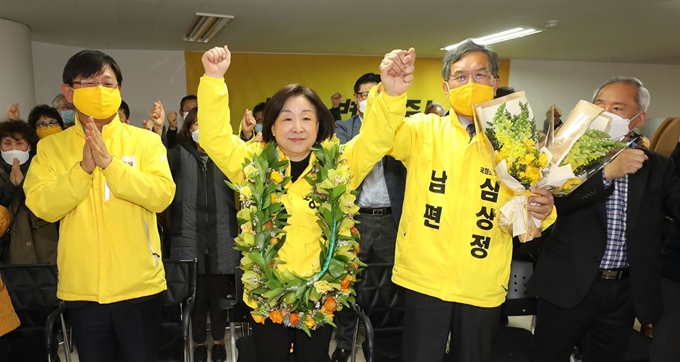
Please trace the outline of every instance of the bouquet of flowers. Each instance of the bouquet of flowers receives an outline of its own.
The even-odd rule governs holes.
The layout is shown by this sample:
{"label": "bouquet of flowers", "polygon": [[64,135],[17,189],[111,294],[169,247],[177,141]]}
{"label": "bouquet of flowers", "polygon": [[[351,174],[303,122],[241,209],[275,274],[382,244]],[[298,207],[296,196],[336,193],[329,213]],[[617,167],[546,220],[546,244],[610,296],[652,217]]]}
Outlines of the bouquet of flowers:
{"label": "bouquet of flowers", "polygon": [[[496,174],[502,183],[513,191],[515,196],[507,203],[500,208],[499,225],[519,237],[520,241],[525,242],[541,235],[541,221],[530,216],[527,209],[528,203],[528,197],[532,195],[530,189],[537,185],[549,163],[549,155],[537,148],[538,135],[530,106],[522,91],[477,106],[477,114],[479,122],[486,121],[479,126],[483,129],[493,153]],[[493,111],[493,118],[488,118],[489,113]]]}
{"label": "bouquet of flowers", "polygon": [[602,130],[588,128],[598,118],[600,125],[606,124],[607,118],[602,115],[603,109],[582,100],[572,112],[563,125],[548,142],[546,147],[537,148],[538,134],[530,106],[523,92],[518,92],[507,96],[477,105],[475,109],[479,129],[483,129],[488,141],[488,149],[493,150],[496,174],[502,183],[513,191],[515,196],[507,203],[500,208],[500,226],[511,230],[523,243],[541,235],[541,221],[530,216],[527,210],[530,189],[534,187],[549,189],[554,195],[566,195],[598,170],[613,159],[612,151],[624,147],[622,143],[610,140],[610,135]]}
{"label": "bouquet of flowers", "polygon": [[546,179],[537,186],[550,189],[556,196],[566,196],[617,156],[616,150],[624,149],[627,145],[620,141],[628,136],[621,137],[618,133],[615,137],[610,132],[621,133],[611,128],[613,117],[605,113],[604,109],[586,101],[580,101],[569,115],[561,128],[554,132],[554,136],[549,141],[546,147],[553,156],[551,160],[552,167],[560,176],[559,180],[551,179]]}
{"label": "bouquet of flowers", "polygon": [[305,178],[311,185],[313,190],[306,197],[316,204],[317,223],[321,230],[319,241],[321,251],[312,275],[304,276],[286,269],[286,261],[279,258],[279,252],[287,241],[285,228],[289,217],[282,201],[291,177],[284,177],[289,161],[277,148],[274,142],[266,144],[255,142],[250,145],[249,155],[243,165],[244,179],[240,185],[227,182],[230,187],[238,192],[242,208],[237,214],[241,232],[235,239],[235,248],[242,252],[241,267],[243,271],[244,294],[250,305],[255,304],[251,315],[256,322],[263,323],[268,318],[273,322],[309,332],[327,324],[333,325],[334,312],[354,302],[355,292],[352,287],[356,280],[356,274],[362,265],[357,256],[359,249],[358,239],[359,234],[355,226],[354,216],[359,208],[355,204],[355,192],[349,188],[351,173],[337,138],[317,144],[313,150],[316,160],[311,171]]}

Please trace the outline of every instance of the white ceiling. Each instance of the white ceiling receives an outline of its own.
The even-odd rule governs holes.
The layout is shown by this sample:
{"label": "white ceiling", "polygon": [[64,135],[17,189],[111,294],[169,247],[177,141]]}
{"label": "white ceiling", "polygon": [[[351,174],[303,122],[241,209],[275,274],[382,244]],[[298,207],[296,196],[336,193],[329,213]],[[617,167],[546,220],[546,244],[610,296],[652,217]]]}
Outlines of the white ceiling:
{"label": "white ceiling", "polygon": [[[341,0],[66,0],[0,0],[0,17],[30,25],[33,40],[37,41],[91,48],[114,49],[202,50],[227,43],[232,51],[380,55],[395,48],[415,47],[420,56],[440,57],[444,54],[439,48],[470,37],[477,37],[519,26],[543,27],[548,20],[559,19],[559,27],[536,35],[493,45],[501,57],[507,59],[543,59],[662,64],[680,64],[680,0]],[[232,15],[236,17],[209,45],[183,42],[180,37],[195,12],[202,12]]]}

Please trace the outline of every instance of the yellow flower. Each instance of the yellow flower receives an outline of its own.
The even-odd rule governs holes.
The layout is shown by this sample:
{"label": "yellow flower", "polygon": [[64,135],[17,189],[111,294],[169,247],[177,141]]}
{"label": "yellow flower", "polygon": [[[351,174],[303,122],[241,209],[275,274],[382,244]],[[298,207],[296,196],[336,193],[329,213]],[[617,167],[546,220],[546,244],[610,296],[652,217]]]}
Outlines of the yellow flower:
{"label": "yellow flower", "polygon": [[341,211],[345,214],[353,214],[359,211],[359,207],[355,203],[356,197],[349,192],[345,192],[339,199],[339,204]]}
{"label": "yellow flower", "polygon": [[251,315],[253,319],[256,323],[265,324],[266,317],[264,316],[259,315],[251,313]]}
{"label": "yellow flower", "polygon": [[240,226],[242,233],[252,233],[253,229],[252,228],[252,223],[250,222],[245,222]]}
{"label": "yellow flower", "polygon": [[259,172],[258,169],[251,164],[250,164],[246,166],[243,171],[246,178],[246,179],[250,179],[249,180],[258,175]]}
{"label": "yellow flower", "polygon": [[547,166],[549,161],[547,156],[545,153],[541,153],[541,154],[539,157],[539,163],[541,167],[545,167]]}
{"label": "yellow flower", "polygon": [[273,170],[270,175],[270,180],[276,183],[281,183],[283,180],[283,178],[280,172]]}
{"label": "yellow flower", "polygon": [[271,200],[272,203],[276,203],[280,202],[280,200],[277,194],[275,192],[270,194]]}
{"label": "yellow flower", "polygon": [[532,153],[527,153],[524,157],[524,162],[526,162],[528,164],[532,163],[535,159],[536,159],[534,154]]}
{"label": "yellow flower", "polygon": [[239,188],[240,200],[243,201],[247,200],[251,198],[252,198],[252,192],[249,186],[242,186]]}
{"label": "yellow flower", "polygon": [[248,209],[242,209],[237,212],[237,218],[241,219],[250,220],[251,218],[251,211],[248,207]]}
{"label": "yellow flower", "polygon": [[315,282],[314,285],[315,288],[318,293],[323,294],[332,290],[333,290],[333,287],[326,281],[321,280]]}
{"label": "yellow flower", "polygon": [[313,319],[310,315],[306,315],[305,321],[305,325],[310,329],[312,329],[315,325],[315,323]]}
{"label": "yellow flower", "polygon": [[334,186],[340,185],[340,184],[345,182],[349,179],[350,175],[350,174],[348,170],[332,169],[328,171],[328,178]]}
{"label": "yellow flower", "polygon": [[325,149],[329,149],[335,144],[339,143],[339,139],[334,135],[334,136],[321,142],[321,146]]}
{"label": "yellow flower", "polygon": [[530,149],[535,148],[535,141],[532,139],[526,139],[524,142],[524,144],[526,148],[532,150]]}

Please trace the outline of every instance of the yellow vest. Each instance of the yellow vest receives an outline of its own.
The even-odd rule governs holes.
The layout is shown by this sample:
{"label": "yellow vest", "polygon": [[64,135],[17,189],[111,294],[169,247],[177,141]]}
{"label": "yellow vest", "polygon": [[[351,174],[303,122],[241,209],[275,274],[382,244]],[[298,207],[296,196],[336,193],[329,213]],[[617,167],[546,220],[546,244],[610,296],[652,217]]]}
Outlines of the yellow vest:
{"label": "yellow vest", "polygon": [[40,141],[25,180],[26,206],[39,217],[49,222],[61,221],[57,263],[59,270],[58,298],[69,301],[92,301],[105,304],[156,294],[166,289],[165,275],[161,259],[160,240],[156,227],[156,213],[164,211],[174,197],[175,190],[164,147],[158,135],[147,130],[121,123],[117,115],[102,131],[102,137],[113,160],[105,170],[97,167],[91,175],[84,172],[79,163],[82,159],[85,134],[78,119],[75,126]]}
{"label": "yellow vest", "polygon": [[411,290],[447,301],[482,307],[496,307],[503,303],[506,297],[512,251],[512,235],[503,232],[498,226],[499,208],[512,197],[512,192],[500,184],[494,173],[491,157],[484,157],[478,143],[484,136],[479,134],[471,142],[469,135],[455,116],[451,118],[434,115],[417,114],[405,120],[397,131],[391,155],[404,163],[407,170],[407,177],[403,212],[398,232],[393,279],[395,283]]}

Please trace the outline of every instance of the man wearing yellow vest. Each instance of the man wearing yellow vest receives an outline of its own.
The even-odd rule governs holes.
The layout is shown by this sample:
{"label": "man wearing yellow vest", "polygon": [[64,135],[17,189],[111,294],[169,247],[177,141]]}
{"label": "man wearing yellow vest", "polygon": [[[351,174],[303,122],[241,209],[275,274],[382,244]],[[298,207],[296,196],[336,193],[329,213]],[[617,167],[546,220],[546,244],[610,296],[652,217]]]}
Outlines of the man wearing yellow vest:
{"label": "man wearing yellow vest", "polygon": [[[481,153],[478,143],[484,140],[482,135],[476,135],[473,120],[473,104],[493,99],[499,66],[497,54],[468,40],[444,56],[443,63],[443,89],[451,103],[452,109],[449,116],[440,117],[436,114],[417,114],[405,120],[396,133],[391,155],[407,167],[407,175],[404,208],[398,231],[393,281],[406,288],[405,309],[404,361],[415,362],[443,361],[449,331],[451,352],[457,362],[486,361],[500,320],[500,306],[505,300],[509,278],[512,249],[512,235],[501,231],[498,225],[499,208],[512,197],[512,192],[501,184],[493,171],[493,161]],[[552,194],[539,188],[530,199],[528,209],[532,215],[548,224],[554,219]]]}
{"label": "man wearing yellow vest", "polygon": [[166,157],[166,150],[157,134],[120,122],[117,111],[121,103],[122,73],[113,58],[99,51],[85,50],[71,57],[64,68],[62,92],[68,102],[73,102],[76,109],[76,126],[42,140],[25,179],[26,206],[39,217],[49,222],[61,221],[57,261],[59,272],[57,297],[65,301],[81,361],[106,362],[119,360],[146,362],[155,361],[163,291],[167,289],[160,251],[160,241],[156,226],[156,213],[163,211],[173,199],[175,188]]}

